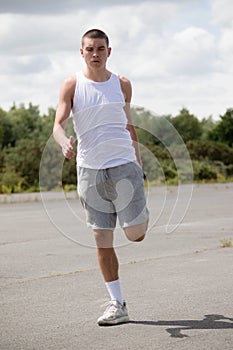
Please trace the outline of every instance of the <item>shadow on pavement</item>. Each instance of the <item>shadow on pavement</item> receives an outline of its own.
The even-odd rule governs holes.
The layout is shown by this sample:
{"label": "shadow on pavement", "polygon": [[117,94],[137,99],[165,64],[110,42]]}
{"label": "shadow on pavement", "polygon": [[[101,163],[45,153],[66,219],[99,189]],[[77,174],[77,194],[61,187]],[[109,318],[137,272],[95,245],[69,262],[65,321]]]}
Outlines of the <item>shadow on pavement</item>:
{"label": "shadow on pavement", "polygon": [[222,315],[212,314],[210,315],[205,315],[203,320],[183,320],[165,321],[161,320],[157,321],[135,321],[133,320],[128,323],[135,324],[155,326],[181,326],[174,328],[167,328],[166,330],[172,337],[179,338],[189,337],[181,332],[186,330],[209,329],[233,329],[233,318],[226,317]]}

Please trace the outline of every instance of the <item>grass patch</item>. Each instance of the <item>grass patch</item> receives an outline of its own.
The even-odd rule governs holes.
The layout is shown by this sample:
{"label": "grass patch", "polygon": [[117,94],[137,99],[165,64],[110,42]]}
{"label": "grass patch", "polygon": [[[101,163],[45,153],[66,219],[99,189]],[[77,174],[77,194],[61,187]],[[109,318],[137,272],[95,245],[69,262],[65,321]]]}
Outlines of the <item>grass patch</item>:
{"label": "grass patch", "polygon": [[221,246],[221,248],[224,248],[233,247],[233,243],[231,238],[224,238],[220,240]]}

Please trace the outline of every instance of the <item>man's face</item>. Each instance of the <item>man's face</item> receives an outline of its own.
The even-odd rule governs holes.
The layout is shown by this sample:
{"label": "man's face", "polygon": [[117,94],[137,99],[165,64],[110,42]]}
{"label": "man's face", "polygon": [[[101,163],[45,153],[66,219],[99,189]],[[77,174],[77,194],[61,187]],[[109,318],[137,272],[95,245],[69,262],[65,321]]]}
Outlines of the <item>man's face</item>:
{"label": "man's face", "polygon": [[88,66],[94,68],[101,68],[105,67],[106,62],[111,52],[111,48],[108,48],[105,39],[93,39],[86,37],[83,41],[83,45],[80,51],[87,65]]}

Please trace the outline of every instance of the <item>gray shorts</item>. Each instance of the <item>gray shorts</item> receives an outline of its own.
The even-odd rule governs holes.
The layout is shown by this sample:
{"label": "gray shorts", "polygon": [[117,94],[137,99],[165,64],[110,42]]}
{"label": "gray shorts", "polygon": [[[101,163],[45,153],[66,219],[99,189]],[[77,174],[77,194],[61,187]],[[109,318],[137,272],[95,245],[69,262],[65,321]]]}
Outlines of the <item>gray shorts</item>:
{"label": "gray shorts", "polygon": [[86,214],[87,225],[95,229],[109,229],[114,230],[118,218],[121,228],[132,226],[146,222],[149,216],[149,212],[146,205],[146,199],[144,189],[144,182],[142,170],[137,163],[132,162],[118,166],[100,170],[78,167],[78,193]]}

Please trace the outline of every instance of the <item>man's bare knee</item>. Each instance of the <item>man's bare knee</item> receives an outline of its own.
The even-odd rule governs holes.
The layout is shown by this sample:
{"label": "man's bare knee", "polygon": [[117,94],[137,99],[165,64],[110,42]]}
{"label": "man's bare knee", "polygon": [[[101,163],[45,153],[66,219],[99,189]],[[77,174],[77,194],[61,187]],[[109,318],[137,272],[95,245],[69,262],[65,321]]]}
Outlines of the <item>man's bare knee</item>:
{"label": "man's bare knee", "polygon": [[134,242],[140,242],[144,240],[145,236],[145,234],[140,237],[134,240]]}
{"label": "man's bare knee", "polygon": [[141,234],[137,233],[139,234],[126,234],[128,240],[132,242],[142,242],[140,241],[144,240],[145,236],[145,234]]}
{"label": "man's bare knee", "polygon": [[133,242],[141,242],[145,237],[148,224],[146,221],[145,223],[136,225],[134,226],[124,228],[124,229],[127,239]]}

